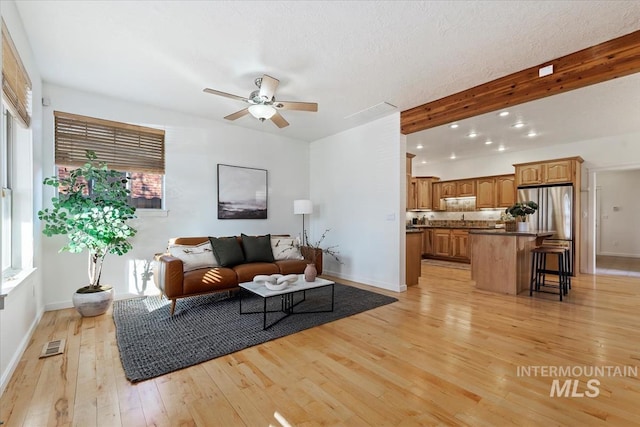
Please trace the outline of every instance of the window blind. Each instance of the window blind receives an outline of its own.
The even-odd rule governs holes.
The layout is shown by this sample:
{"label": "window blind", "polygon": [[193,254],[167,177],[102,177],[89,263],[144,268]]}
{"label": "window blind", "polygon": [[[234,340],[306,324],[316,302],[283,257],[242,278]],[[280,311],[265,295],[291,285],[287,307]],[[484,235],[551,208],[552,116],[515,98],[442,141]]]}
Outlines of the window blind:
{"label": "window blind", "polygon": [[80,166],[87,162],[85,153],[87,149],[95,152],[99,161],[106,162],[109,168],[122,171],[133,172],[142,172],[160,174],[165,174],[165,151],[164,144],[165,134],[163,130],[100,119],[62,112],[54,111],[55,123],[55,161],[57,165],[74,166]]}
{"label": "window blind", "polygon": [[31,82],[8,31],[4,20],[2,20],[2,86],[3,96],[7,103],[9,108],[21,124],[26,127],[30,127],[31,105]]}

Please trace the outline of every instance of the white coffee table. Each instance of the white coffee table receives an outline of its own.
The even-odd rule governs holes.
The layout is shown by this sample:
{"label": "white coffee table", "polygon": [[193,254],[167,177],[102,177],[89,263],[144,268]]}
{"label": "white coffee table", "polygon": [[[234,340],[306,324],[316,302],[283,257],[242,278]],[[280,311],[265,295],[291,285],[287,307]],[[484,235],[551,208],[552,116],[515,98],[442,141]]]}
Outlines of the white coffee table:
{"label": "white coffee table", "polygon": [[[271,290],[266,288],[264,284],[253,282],[246,282],[238,284],[241,289],[239,294],[240,306],[240,314],[263,314],[263,329],[267,329],[284,319],[294,314],[305,314],[325,312],[332,312],[334,309],[334,288],[335,282],[320,278],[316,278],[314,282],[306,282],[303,275],[299,275],[298,280],[294,283],[281,290]],[[315,289],[331,287],[331,310],[303,311],[294,311],[295,307],[306,300],[306,291]],[[242,297],[243,291],[247,291],[262,298],[263,302],[263,307],[262,311],[256,311],[242,312]],[[274,310],[267,310],[267,300],[278,297],[281,299],[280,309]],[[278,312],[285,314],[267,326],[267,313],[278,313]],[[294,302],[294,295],[302,293],[302,298],[298,301]]]}

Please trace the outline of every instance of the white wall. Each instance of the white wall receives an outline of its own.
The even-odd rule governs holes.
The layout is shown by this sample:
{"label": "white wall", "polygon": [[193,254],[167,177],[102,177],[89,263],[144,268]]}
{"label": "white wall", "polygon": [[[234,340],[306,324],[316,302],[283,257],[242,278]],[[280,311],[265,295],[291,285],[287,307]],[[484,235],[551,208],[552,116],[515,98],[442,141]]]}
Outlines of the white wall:
{"label": "white wall", "polygon": [[311,143],[311,199],[314,204],[314,211],[311,217],[311,240],[316,241],[325,229],[331,229],[325,241],[326,245],[338,245],[343,264],[338,264],[329,257],[325,257],[325,272],[331,275],[392,290],[399,291],[406,289],[404,276],[405,212],[404,188],[406,143],[400,134],[399,112],[369,123]]}
{"label": "white wall", "polygon": [[[39,163],[42,149],[42,110],[40,101],[42,92],[41,78],[14,2],[3,0],[0,4],[0,13],[6,24],[23,63],[32,82],[32,119],[30,129],[17,129],[19,146],[16,154],[19,159],[19,167],[14,194],[15,215],[19,216],[19,236],[23,250],[20,255],[20,265],[27,270],[32,266],[38,267],[41,260],[41,240],[37,230],[39,226],[36,213],[41,205],[41,189],[31,182],[42,182],[42,169]],[[4,309],[0,311],[0,393],[3,391],[22,353],[28,344],[31,333],[37,324],[43,312],[43,296],[42,273],[39,269],[30,274],[8,294],[4,301]]]}
{"label": "white wall", "polygon": [[[116,298],[129,296],[136,291],[134,280],[130,278],[133,260],[151,260],[154,254],[163,251],[169,238],[179,236],[221,236],[245,234],[276,233],[296,234],[300,232],[299,218],[293,215],[293,199],[309,197],[309,143],[246,129],[221,121],[204,119],[52,85],[45,84],[43,94],[51,100],[51,105],[44,109],[45,175],[54,175],[53,110],[166,129],[166,175],[165,179],[167,216],[140,216],[133,224],[139,231],[133,240],[133,251],[121,257],[109,254],[106,259],[101,282],[114,286]],[[268,169],[268,220],[217,220],[217,167],[218,163],[264,169]],[[76,289],[87,283],[86,254],[57,253],[66,240],[61,237],[44,239],[44,273],[47,280],[45,291],[45,302],[48,310],[71,306],[71,296]],[[45,199],[49,200],[53,193],[49,187],[45,191]],[[264,126],[273,126],[267,121]]]}
{"label": "white wall", "polygon": [[640,257],[640,227],[636,226],[638,215],[640,211],[640,170],[627,170],[625,171],[605,171],[596,173],[596,183],[600,201],[599,205],[600,211],[596,213],[600,219],[598,254],[631,257]]}

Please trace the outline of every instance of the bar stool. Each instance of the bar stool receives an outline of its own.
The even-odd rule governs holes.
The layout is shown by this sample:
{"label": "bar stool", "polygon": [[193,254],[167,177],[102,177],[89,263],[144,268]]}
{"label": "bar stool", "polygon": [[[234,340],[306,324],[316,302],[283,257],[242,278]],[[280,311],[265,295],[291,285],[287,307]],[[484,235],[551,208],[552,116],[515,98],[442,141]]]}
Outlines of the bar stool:
{"label": "bar stool", "polygon": [[566,274],[566,283],[569,290],[571,289],[571,267],[570,248],[566,245],[543,241],[541,245],[543,246],[547,246],[555,248],[559,248],[564,250],[564,270]]}
{"label": "bar stool", "polygon": [[556,288],[556,286],[551,284],[557,282],[551,282],[547,283],[546,276],[546,258],[548,254],[554,254],[558,256],[558,269],[559,267],[557,287],[560,301],[563,301],[563,295],[567,295],[569,284],[567,265],[565,259],[568,252],[567,248],[552,246],[547,246],[543,245],[532,249],[532,261],[530,287],[530,296],[532,296],[534,291],[539,292],[549,292],[540,289],[543,287]]}

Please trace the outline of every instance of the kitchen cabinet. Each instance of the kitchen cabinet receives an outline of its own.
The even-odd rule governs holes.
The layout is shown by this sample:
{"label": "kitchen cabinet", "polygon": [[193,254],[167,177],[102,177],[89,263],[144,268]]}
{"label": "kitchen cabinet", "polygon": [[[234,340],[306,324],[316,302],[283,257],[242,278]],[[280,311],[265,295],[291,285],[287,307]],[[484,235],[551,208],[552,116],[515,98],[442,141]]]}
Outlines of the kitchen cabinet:
{"label": "kitchen cabinet", "polygon": [[539,185],[543,183],[543,164],[531,164],[529,165],[524,165],[520,167],[516,166],[516,174],[519,186],[530,185]]}
{"label": "kitchen cabinet", "polygon": [[480,178],[476,180],[476,208],[494,208],[496,205],[496,195],[497,191],[496,184],[497,186],[496,179],[492,177],[485,178]]}
{"label": "kitchen cabinet", "polygon": [[424,244],[425,250],[430,251],[424,253],[429,257],[455,260],[469,262],[470,258],[469,247],[469,233],[468,229],[443,229],[435,228],[429,230],[430,234],[425,234],[425,242]]}
{"label": "kitchen cabinet", "polygon": [[451,231],[451,256],[462,260],[469,261],[470,259],[468,240],[468,236],[469,234],[468,230],[455,229]]}
{"label": "kitchen cabinet", "polygon": [[456,192],[455,197],[471,197],[476,196],[475,180],[471,179],[472,180],[464,180],[456,181]]}
{"label": "kitchen cabinet", "polygon": [[452,182],[442,182],[441,198],[452,197],[456,197],[457,195],[457,185],[455,181],[450,181]]}
{"label": "kitchen cabinet", "polygon": [[406,153],[406,210],[415,210],[417,205],[416,185],[416,181],[412,176],[412,159],[416,156],[410,153]]}
{"label": "kitchen cabinet", "polygon": [[580,170],[580,166],[583,161],[580,157],[557,159],[539,162],[535,162],[519,164],[515,164],[516,174],[516,183],[518,187],[547,184],[552,184],[575,183],[579,180]]}
{"label": "kitchen cabinet", "polygon": [[407,194],[407,210],[413,210],[417,209],[417,183],[415,178],[406,177],[408,181]]}
{"label": "kitchen cabinet", "polygon": [[451,257],[451,238],[450,229],[433,229],[433,255],[440,257]]}
{"label": "kitchen cabinet", "polygon": [[570,160],[560,160],[558,161],[549,162],[545,164],[545,182],[549,184],[559,183],[563,183],[572,182],[573,178],[573,162]]}
{"label": "kitchen cabinet", "polygon": [[432,191],[432,210],[439,211],[445,210],[443,202],[441,203],[443,197],[442,194],[442,187],[443,183],[439,182],[434,182],[431,189]]}
{"label": "kitchen cabinet", "polygon": [[484,177],[476,179],[476,208],[499,208],[512,206],[515,202],[516,195],[515,180],[515,175],[505,175],[503,176],[496,176]]}
{"label": "kitchen cabinet", "polygon": [[516,201],[516,194],[515,175],[507,175],[503,176],[496,177],[496,207],[502,207],[506,208],[512,206]]}
{"label": "kitchen cabinet", "polygon": [[433,246],[433,239],[434,231],[433,229],[425,228],[423,231],[423,239],[422,254],[425,255],[433,255],[434,251]]}
{"label": "kitchen cabinet", "polygon": [[418,209],[432,209],[433,204],[432,195],[432,186],[435,181],[440,179],[436,177],[416,177],[417,208]]}

